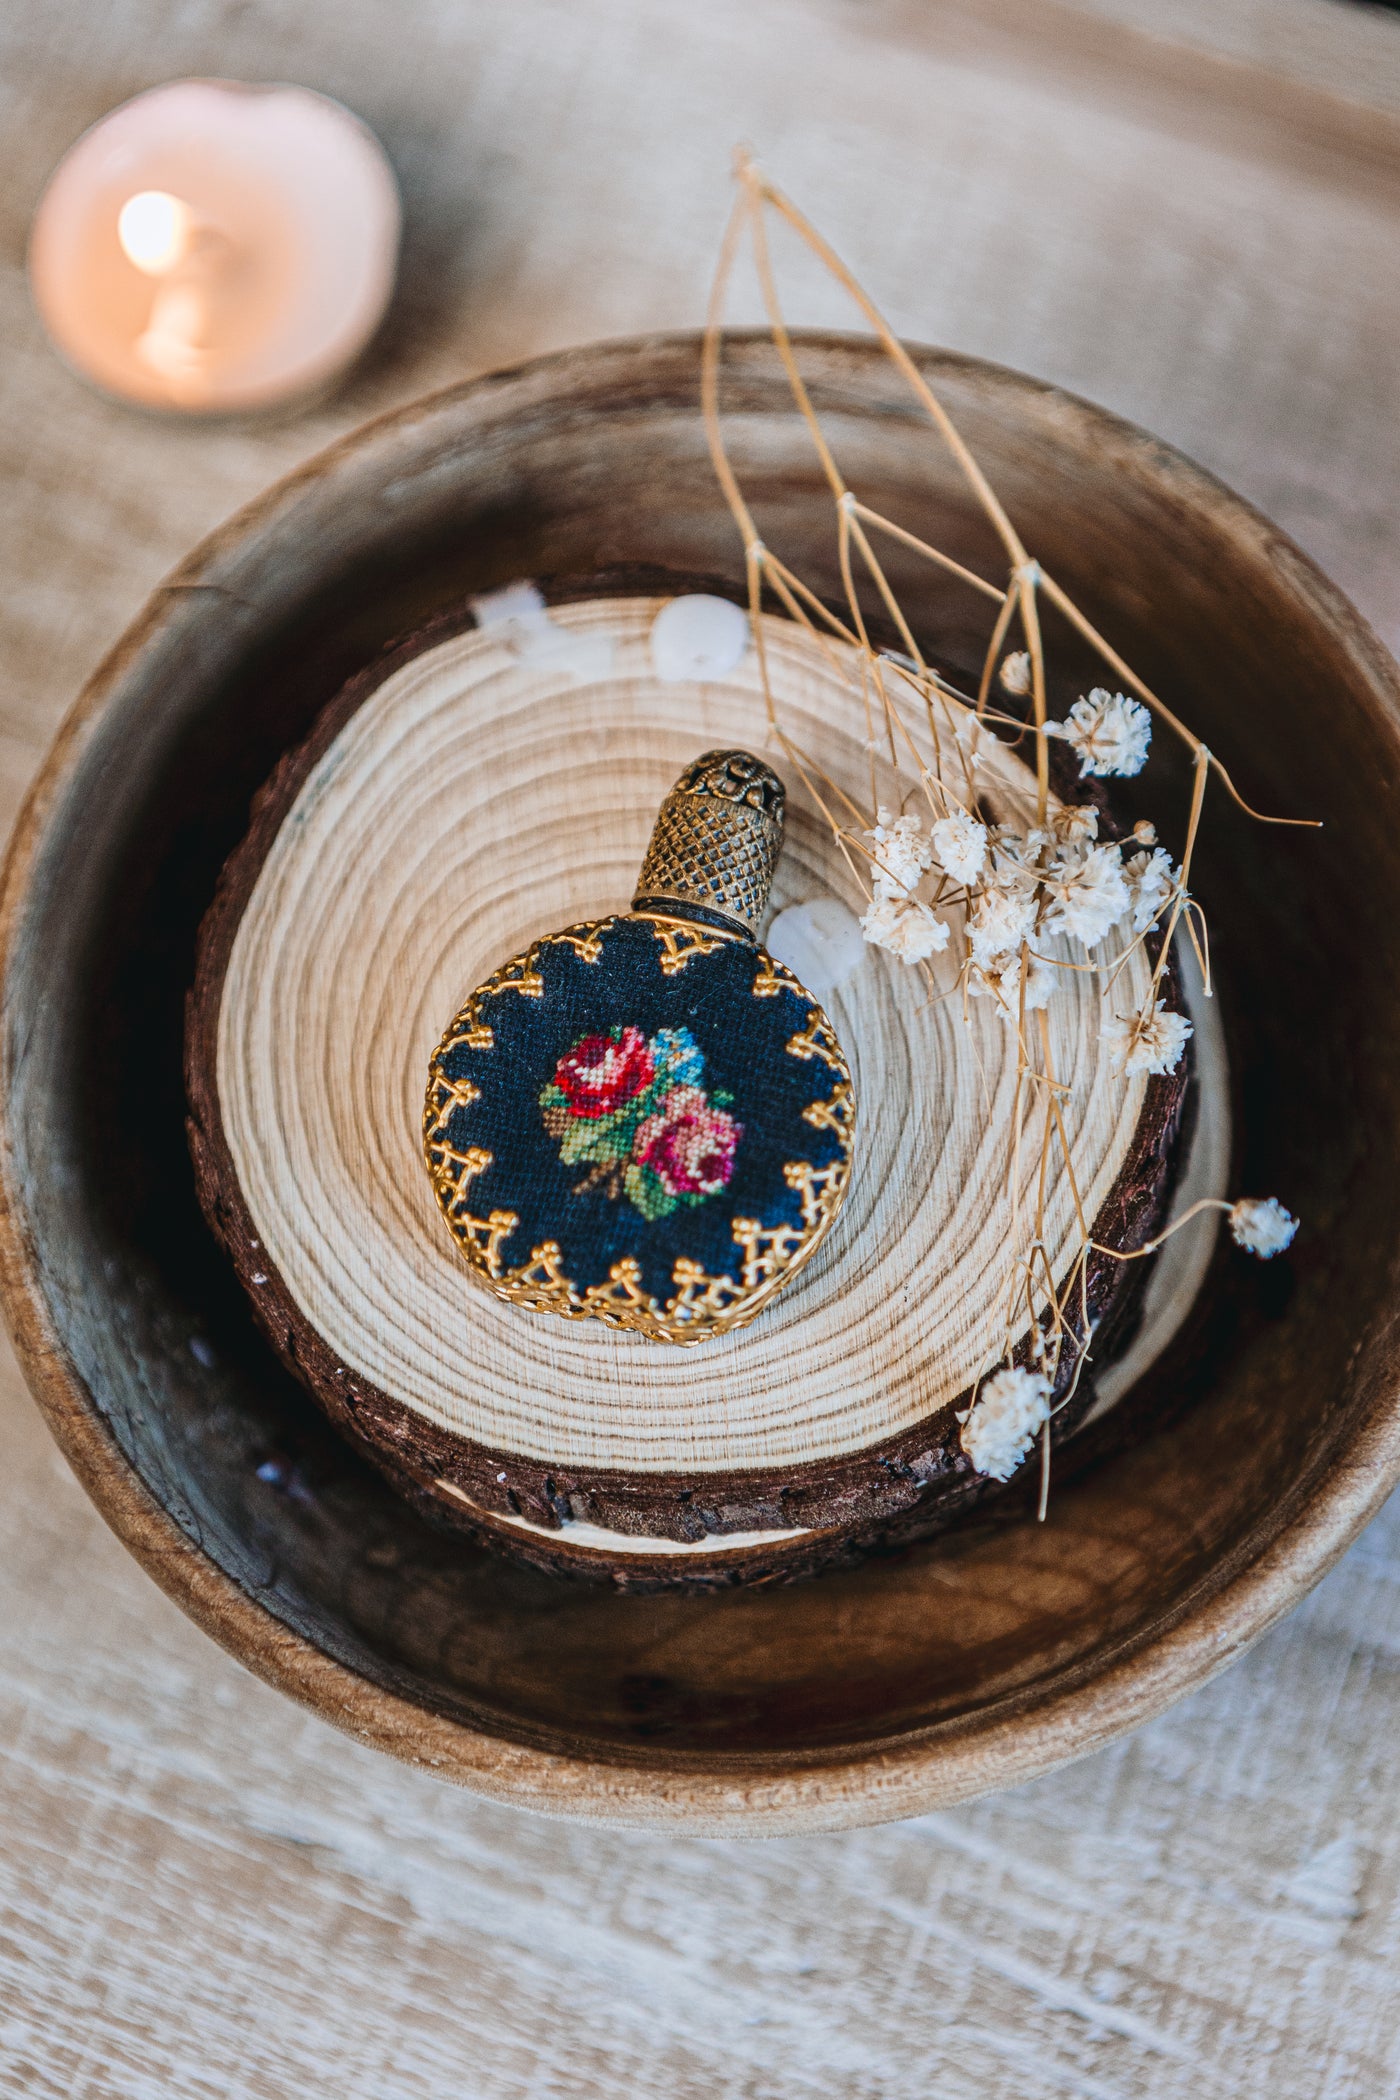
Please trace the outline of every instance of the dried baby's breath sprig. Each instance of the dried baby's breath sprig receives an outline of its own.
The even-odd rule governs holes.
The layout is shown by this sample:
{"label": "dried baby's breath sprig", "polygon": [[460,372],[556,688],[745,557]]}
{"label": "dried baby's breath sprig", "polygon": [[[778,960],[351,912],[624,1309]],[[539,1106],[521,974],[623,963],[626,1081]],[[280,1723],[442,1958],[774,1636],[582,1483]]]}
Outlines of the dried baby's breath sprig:
{"label": "dried baby's breath sprig", "polygon": [[933,852],[942,870],[954,883],[970,887],[982,873],[987,864],[989,837],[987,827],[963,809],[955,809],[949,815],[934,822],[931,833]]}
{"label": "dried baby's breath sprig", "polygon": [[882,806],[878,811],[876,825],[866,833],[873,845],[874,883],[876,896],[909,896],[931,864],[934,846],[923,835],[919,816],[915,814],[896,815]]}
{"label": "dried baby's breath sprig", "polygon": [[1020,650],[1008,654],[1002,661],[999,676],[1000,684],[1007,693],[1017,696],[1025,696],[1032,691],[1032,676],[1031,659],[1028,651]]}
{"label": "dried baby's breath sprig", "polygon": [[1231,1234],[1238,1246],[1262,1259],[1270,1259],[1287,1249],[1296,1234],[1299,1222],[1275,1197],[1239,1199],[1230,1207],[1228,1215]]}
{"label": "dried baby's breath sprig", "polygon": [[907,963],[919,963],[946,949],[951,932],[946,922],[940,920],[919,900],[886,895],[875,897],[860,920],[865,939]]}
{"label": "dried baby's breath sprig", "polygon": [[1142,1011],[1126,1016],[1110,1015],[1102,1022],[1102,1035],[1116,1068],[1130,1076],[1135,1074],[1162,1075],[1174,1071],[1193,1032],[1192,1023],[1181,1013],[1168,1009],[1161,1000],[1155,1002],[1150,1012]]}
{"label": "dried baby's breath sprig", "polygon": [[951,928],[913,894],[933,860],[933,843],[923,835],[918,814],[895,815],[888,808],[880,807],[875,825],[864,834],[871,841],[872,899],[860,922],[866,939],[908,963],[922,962],[947,947]]}
{"label": "dried baby's breath sprig", "polygon": [[1076,700],[1065,723],[1046,722],[1043,733],[1067,742],[1079,760],[1081,776],[1128,777],[1141,771],[1149,756],[1152,728],[1149,710],[1128,696],[1095,687],[1088,696]]}
{"label": "dried baby's breath sprig", "polygon": [[1052,1384],[1043,1372],[1017,1367],[1004,1368],[984,1382],[968,1410],[958,1412],[962,1447],[978,1472],[1001,1482],[1009,1479],[1026,1457],[1036,1433],[1049,1421]]}
{"label": "dried baby's breath sprig", "polygon": [[1124,1262],[1154,1255],[1175,1233],[1205,1212],[1225,1213],[1235,1245],[1265,1261],[1287,1250],[1299,1229],[1299,1222],[1276,1197],[1231,1200],[1206,1196],[1196,1201],[1162,1232],[1136,1250],[1125,1251],[1091,1242],[1092,1251]]}
{"label": "dried baby's breath sprig", "polygon": [[1112,844],[1098,845],[1082,841],[1069,843],[1046,864],[1041,880],[1049,908],[1041,915],[1040,928],[1047,936],[1065,934],[1081,942],[1086,950],[1093,950],[1118,925],[1130,908],[1130,897],[1118,848]]}
{"label": "dried baby's breath sprig", "polygon": [[[953,948],[964,998],[989,998],[1016,1041],[1016,1082],[1006,1144],[1006,1274],[994,1282],[1005,1315],[1001,1369],[990,1365],[961,1421],[962,1447],[980,1472],[1005,1480],[1041,1434],[1041,1516],[1048,1488],[1050,1416],[1072,1399],[1089,1347],[1088,1259],[1097,1248],[1086,1217],[1061,1105],[1068,1084],[1055,1070],[1047,1012],[1074,972],[1096,975],[1101,987],[1101,1038],[1126,1086],[1177,1069],[1193,1027],[1164,997],[1164,980],[1178,932],[1196,949],[1207,997],[1212,993],[1204,917],[1189,885],[1208,778],[1215,778],[1245,813],[1271,824],[1308,822],[1251,811],[1218,759],[1121,656],[1023,544],[1014,524],[924,374],[828,242],[745,154],[738,157],[738,190],[712,290],[702,358],[702,401],[711,459],[744,545],[749,611],[770,728],[822,814],[866,898],[865,939],[930,977],[932,957]],[[769,214],[790,228],[852,298],[953,460],[1004,551],[1004,582],[982,576],[862,500],[850,486],[810,398],[781,307],[767,242]],[[720,411],[720,350],[726,289],[740,244],[747,237],[775,347],[831,494],[844,607],[836,612],[762,541],[725,446]],[[855,654],[852,694],[871,755],[871,801],[864,812],[800,750],[779,718],[767,670],[761,613],[765,590],[846,675],[836,643]],[[1060,739],[1078,761],[1081,777],[1134,777],[1148,763],[1154,723],[1184,743],[1193,763],[1192,801],[1179,865],[1144,818],[1124,846],[1100,838],[1096,809],[1056,805],[1049,789],[1049,742]],[[993,609],[975,698],[957,693],[929,663],[889,581],[877,549],[888,541],[929,562]],[[1118,684],[1079,696],[1062,722],[1049,719],[1041,598],[1054,606]],[[1034,805],[1015,822],[996,820],[985,807],[992,746],[1029,735],[1035,782]],[[1169,1231],[1208,1208],[1227,1210],[1236,1242],[1266,1258],[1288,1246],[1297,1222],[1273,1198],[1194,1205]],[[1069,1190],[1078,1242],[1064,1278],[1054,1275],[1046,1249],[1046,1210],[1056,1189]],[[883,752],[922,811],[881,807],[875,789],[875,753]],[[1140,951],[1149,961],[1147,992],[1132,1011],[1121,1011],[1123,967]],[[863,608],[860,583],[876,594],[899,648],[876,647]],[[993,682],[1022,709],[1001,714],[991,704]],[[1029,1336],[1033,1369],[1013,1364],[1019,1337]]]}
{"label": "dried baby's breath sprig", "polygon": [[1142,932],[1154,925],[1174,895],[1180,883],[1180,872],[1165,849],[1156,846],[1150,852],[1144,851],[1131,856],[1125,863],[1124,875],[1129,897],[1132,922],[1135,931]]}

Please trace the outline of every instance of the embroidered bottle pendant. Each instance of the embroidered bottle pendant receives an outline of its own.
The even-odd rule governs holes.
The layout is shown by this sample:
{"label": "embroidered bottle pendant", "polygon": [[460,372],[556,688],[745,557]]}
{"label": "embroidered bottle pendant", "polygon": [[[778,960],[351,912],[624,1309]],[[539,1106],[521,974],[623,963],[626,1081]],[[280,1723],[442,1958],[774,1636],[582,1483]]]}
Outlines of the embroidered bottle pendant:
{"label": "embroidered bottle pendant", "polygon": [[547,934],[477,987],[450,1025],[431,1062],[424,1115],[424,1154],[440,1208],[472,1269],[497,1296],[530,1310],[601,1321],[660,1341],[689,1344],[747,1322],[800,1271],[831,1227],[847,1187],[855,1114],[850,1070],[827,1016],[800,983],[756,939],[783,837],[784,785],[768,766],[744,751],[712,751],[694,762],[663,801],[629,912]]}

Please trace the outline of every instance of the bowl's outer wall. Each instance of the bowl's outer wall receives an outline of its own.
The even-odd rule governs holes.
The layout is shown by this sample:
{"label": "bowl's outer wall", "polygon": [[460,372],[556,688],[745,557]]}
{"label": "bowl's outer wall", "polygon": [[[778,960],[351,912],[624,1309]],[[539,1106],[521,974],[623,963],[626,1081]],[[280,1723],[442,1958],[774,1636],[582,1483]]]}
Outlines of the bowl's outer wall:
{"label": "bowl's outer wall", "polygon": [[[1213,1672],[1301,1596],[1352,1538],[1400,1474],[1393,1191],[1400,1176],[1396,990],[1378,962],[1400,913],[1400,688],[1394,666],[1343,599],[1278,531],[1195,467],[1120,421],[1034,381],[940,352],[917,353],[1031,548],[1147,680],[1212,746],[1257,808],[1324,819],[1321,833],[1253,826],[1212,787],[1199,862],[1239,1086],[1240,1189],[1279,1192],[1306,1221],[1291,1259],[1262,1269],[1225,1255],[1190,1334],[1153,1376],[1132,1440],[1105,1438],[1057,1488],[1048,1525],[998,1521],[795,1589],[711,1598],[629,1597],[537,1577],[430,1529],[350,1452],[273,1360],[199,1215],[183,1133],[180,1032],[197,926],[259,782],[340,684],[398,632],[510,578],[652,563],[739,581],[743,553],[714,483],[697,410],[698,339],[670,336],[573,352],[453,390],[378,422],[320,457],[219,531],[171,578],[87,689],[36,784],[12,845],[0,909],[5,1113],[0,1238],[8,1314],[29,1376],[65,1449],[113,1526],[174,1596],[248,1665],[362,1736],[493,1794],[555,1812],[728,1831],[824,1827],[904,1814],[1024,1777],[1109,1739]],[[814,335],[801,340],[802,367],[852,485],[868,500],[992,577],[1005,571],[997,543],[884,357],[864,340]],[[725,354],[726,429],[763,535],[820,589],[839,591],[830,505],[769,345],[737,337]],[[979,662],[986,621],[971,594],[894,547],[889,569],[922,634],[957,668]],[[1140,791],[1178,839],[1190,780],[1185,757],[1163,733]],[[1055,616],[1047,617],[1057,711],[1103,671]]]}

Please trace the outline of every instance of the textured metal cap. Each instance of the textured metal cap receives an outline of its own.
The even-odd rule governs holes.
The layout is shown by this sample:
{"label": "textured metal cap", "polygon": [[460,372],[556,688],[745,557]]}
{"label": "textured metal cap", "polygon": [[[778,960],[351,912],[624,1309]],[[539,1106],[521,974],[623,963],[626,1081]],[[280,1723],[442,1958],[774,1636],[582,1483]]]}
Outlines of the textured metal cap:
{"label": "textured metal cap", "polygon": [[704,754],[690,765],[663,802],[639,876],[632,909],[662,911],[674,916],[722,926],[756,940],[782,844],[785,794],[781,780],[769,766],[744,750],[716,750]]}

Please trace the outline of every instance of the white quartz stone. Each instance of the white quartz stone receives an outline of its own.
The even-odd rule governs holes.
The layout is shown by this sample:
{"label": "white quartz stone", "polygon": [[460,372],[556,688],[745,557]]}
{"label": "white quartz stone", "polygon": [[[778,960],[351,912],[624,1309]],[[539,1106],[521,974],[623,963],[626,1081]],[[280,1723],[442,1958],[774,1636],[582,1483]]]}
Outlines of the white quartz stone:
{"label": "white quartz stone", "polygon": [[651,630],[651,653],[654,672],[663,683],[723,678],[738,666],[750,645],[749,618],[742,608],[724,599],[704,594],[687,594],[670,600],[657,615]]}
{"label": "white quartz stone", "polygon": [[774,916],[765,937],[765,946],[776,959],[786,965],[818,1000],[822,1000],[849,978],[862,962],[867,948],[857,919],[844,903],[835,897],[827,896],[787,907]]}

